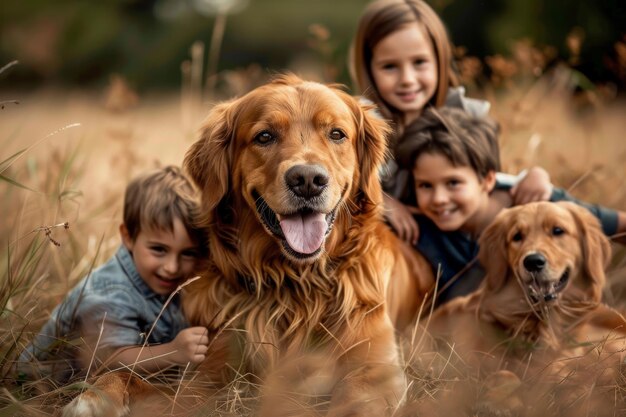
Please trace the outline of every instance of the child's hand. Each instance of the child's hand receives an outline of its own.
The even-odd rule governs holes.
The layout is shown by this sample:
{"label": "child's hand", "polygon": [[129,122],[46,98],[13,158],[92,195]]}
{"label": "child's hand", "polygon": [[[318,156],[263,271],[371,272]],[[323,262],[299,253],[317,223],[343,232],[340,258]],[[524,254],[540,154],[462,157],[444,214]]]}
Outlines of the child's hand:
{"label": "child's hand", "polygon": [[384,199],[385,217],[401,239],[411,243],[412,245],[416,245],[419,237],[419,229],[413,215],[419,213],[419,210],[415,207],[405,205],[391,196],[384,194]]}
{"label": "child's hand", "polygon": [[171,343],[176,352],[174,359],[178,364],[185,364],[189,363],[198,364],[205,360],[209,342],[207,328],[203,327],[191,327],[185,329],[180,332]]}
{"label": "child's hand", "polygon": [[533,167],[528,170],[528,172],[510,191],[515,206],[516,205],[525,204],[530,202],[541,201],[548,201],[551,195],[553,186],[550,181],[550,177],[547,171],[540,167]]}

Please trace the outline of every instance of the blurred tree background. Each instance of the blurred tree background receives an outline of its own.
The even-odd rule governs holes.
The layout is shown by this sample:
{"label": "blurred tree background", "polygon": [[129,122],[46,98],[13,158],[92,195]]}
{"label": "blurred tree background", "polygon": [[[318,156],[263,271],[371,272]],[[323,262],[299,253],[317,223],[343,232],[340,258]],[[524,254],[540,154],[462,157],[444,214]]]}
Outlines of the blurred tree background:
{"label": "blurred tree background", "polygon": [[[190,58],[190,46],[201,40],[207,53],[215,33],[224,28],[223,37],[217,39],[220,45],[218,71],[242,69],[254,65],[262,70],[272,72],[287,69],[322,74],[326,81],[349,82],[346,66],[346,56],[358,17],[369,0],[115,0],[91,1],[57,0],[4,0],[0,6],[0,63],[19,60],[20,66],[12,70],[3,86],[32,89],[50,85],[85,88],[103,87],[108,82],[111,74],[120,74],[137,90],[179,88],[181,84],[181,63]],[[616,93],[626,92],[626,2],[613,0],[471,0],[429,0],[445,21],[456,45],[465,46],[460,54],[479,57],[482,63],[487,57],[510,56],[515,53],[515,42],[523,42],[542,52],[544,62],[539,69],[549,68],[554,62],[565,62],[593,83],[607,85]],[[497,62],[479,67],[488,78]]]}

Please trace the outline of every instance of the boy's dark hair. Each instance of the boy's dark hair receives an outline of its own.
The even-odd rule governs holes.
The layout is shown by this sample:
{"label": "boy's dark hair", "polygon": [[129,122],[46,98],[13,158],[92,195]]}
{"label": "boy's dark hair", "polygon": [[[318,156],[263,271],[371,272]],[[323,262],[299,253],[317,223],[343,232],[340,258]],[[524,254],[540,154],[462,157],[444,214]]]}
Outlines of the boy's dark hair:
{"label": "boy's dark hair", "polygon": [[428,107],[419,118],[407,127],[396,148],[397,163],[403,168],[412,170],[417,158],[424,153],[432,153],[444,155],[455,167],[466,166],[472,168],[479,178],[483,178],[491,171],[500,172],[500,158],[498,142],[499,127],[494,121],[485,117],[474,117],[460,109],[443,107],[439,109]]}
{"label": "boy's dark hair", "polygon": [[141,175],[133,179],[126,188],[124,200],[123,220],[131,239],[135,240],[142,229],[173,231],[174,219],[179,218],[184,226],[191,240],[200,247],[202,253],[206,244],[206,232],[199,224],[200,206],[199,195],[189,179],[183,173],[179,167],[171,165]]}

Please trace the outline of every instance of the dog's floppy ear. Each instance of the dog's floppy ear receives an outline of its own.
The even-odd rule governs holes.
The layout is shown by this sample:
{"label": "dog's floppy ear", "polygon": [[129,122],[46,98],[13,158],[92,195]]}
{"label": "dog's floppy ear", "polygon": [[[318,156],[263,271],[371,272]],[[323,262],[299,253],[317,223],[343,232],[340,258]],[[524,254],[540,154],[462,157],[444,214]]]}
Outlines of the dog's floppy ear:
{"label": "dog's floppy ear", "polygon": [[573,216],[576,222],[579,234],[583,260],[583,266],[585,275],[590,281],[593,299],[599,302],[602,297],[602,292],[606,282],[605,271],[611,258],[611,247],[608,239],[603,232],[599,221],[590,211],[583,207],[570,202],[560,202],[559,204],[567,208]]}
{"label": "dog's floppy ear", "polygon": [[213,108],[204,122],[201,129],[200,138],[190,147],[185,156],[183,164],[187,172],[202,192],[202,200],[203,208],[208,212],[214,209],[229,191],[230,185],[230,169],[232,161],[232,149],[230,145],[233,134],[233,111],[234,101],[219,103]]}
{"label": "dog's floppy ear", "polygon": [[484,268],[486,273],[486,284],[490,291],[496,292],[503,286],[506,281],[509,271],[508,259],[506,249],[506,238],[509,226],[507,211],[506,209],[500,213],[488,227],[484,230],[479,239],[479,246],[480,246],[478,258],[480,263]]}
{"label": "dog's floppy ear", "polygon": [[362,104],[356,99],[342,92],[343,98],[353,111],[358,132],[358,136],[356,142],[356,152],[359,163],[359,169],[360,173],[359,182],[359,189],[368,200],[375,203],[382,203],[382,191],[380,183],[379,170],[388,155],[387,138],[391,131],[389,124],[377,114],[374,105]]}

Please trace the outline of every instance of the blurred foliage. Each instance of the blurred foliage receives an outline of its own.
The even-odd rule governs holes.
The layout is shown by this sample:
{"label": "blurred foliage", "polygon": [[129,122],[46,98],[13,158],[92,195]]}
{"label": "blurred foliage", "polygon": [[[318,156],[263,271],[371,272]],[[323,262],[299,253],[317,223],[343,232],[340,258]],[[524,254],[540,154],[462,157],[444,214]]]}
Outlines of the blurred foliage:
{"label": "blurred foliage", "polygon": [[515,53],[515,47],[522,41],[544,50],[549,49],[550,60],[546,64],[562,61],[595,83],[610,84],[623,94],[626,90],[626,3],[613,0],[553,0],[549,1],[535,0],[518,1],[496,0],[485,0],[468,2],[448,0],[435,0],[435,4],[441,3],[441,16],[451,32],[454,42],[467,48],[471,55],[482,57]]}
{"label": "blurred foliage", "polygon": [[[21,61],[20,69],[11,74],[11,85],[34,88],[46,84],[85,86],[103,86],[113,73],[120,74],[138,89],[179,87],[181,83],[181,63],[190,58],[190,45],[199,40],[209,46],[219,7],[227,17],[220,53],[218,71],[245,68],[253,64],[269,72],[312,67],[311,73],[321,72],[328,81],[349,82],[346,66],[347,51],[359,16],[368,0],[110,0],[98,2],[67,0],[10,0],[2,3],[0,17],[0,62]],[[613,0],[528,0],[521,2],[502,0],[463,1],[459,0],[429,0],[445,21],[456,44],[465,47],[468,55],[484,59],[489,56],[510,54],[515,42],[525,40],[539,49],[550,47],[553,53],[547,54],[553,62],[564,61],[595,83],[609,83],[615,91],[626,92],[625,53],[626,5]],[[319,27],[327,32],[320,39]],[[483,68],[490,75],[490,65]]]}

